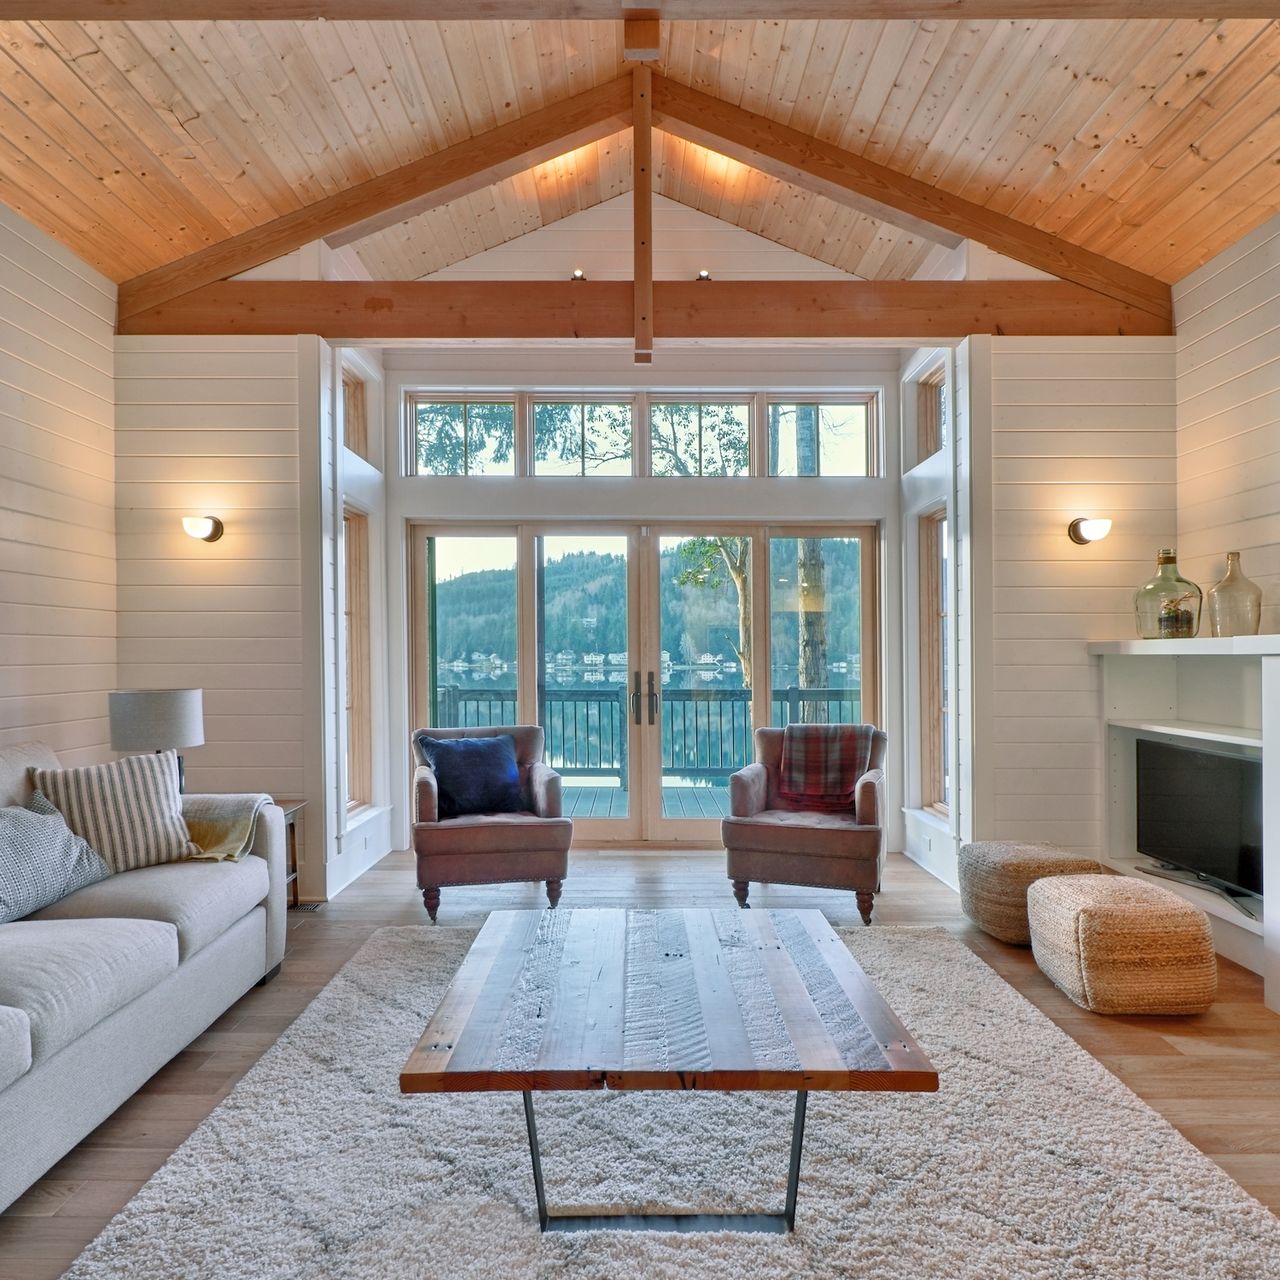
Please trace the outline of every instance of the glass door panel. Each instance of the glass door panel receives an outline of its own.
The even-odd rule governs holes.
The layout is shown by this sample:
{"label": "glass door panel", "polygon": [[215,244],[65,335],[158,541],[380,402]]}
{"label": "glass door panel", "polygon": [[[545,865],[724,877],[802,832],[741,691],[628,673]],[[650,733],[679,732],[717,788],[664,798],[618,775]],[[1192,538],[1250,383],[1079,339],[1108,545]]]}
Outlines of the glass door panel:
{"label": "glass door panel", "polygon": [[565,814],[579,820],[625,820],[631,816],[630,745],[634,664],[631,659],[628,557],[629,540],[626,535],[561,536],[549,535],[537,538],[538,622],[538,717],[546,732],[546,760],[562,777]]}
{"label": "glass door panel", "polygon": [[862,654],[862,540],[857,537],[819,536],[806,537],[774,536],[770,540],[770,671],[772,686],[771,724],[779,727],[795,722],[863,723]]}
{"label": "glass door panel", "polygon": [[447,536],[427,538],[428,681],[430,724],[440,727],[469,727],[517,723],[517,539],[513,536]]}
{"label": "glass door panel", "polygon": [[717,820],[728,813],[728,778],[754,758],[751,706],[752,640],[752,539],[744,536],[661,536],[658,547],[658,690],[643,690],[652,705],[660,707],[660,815],[663,820]]}

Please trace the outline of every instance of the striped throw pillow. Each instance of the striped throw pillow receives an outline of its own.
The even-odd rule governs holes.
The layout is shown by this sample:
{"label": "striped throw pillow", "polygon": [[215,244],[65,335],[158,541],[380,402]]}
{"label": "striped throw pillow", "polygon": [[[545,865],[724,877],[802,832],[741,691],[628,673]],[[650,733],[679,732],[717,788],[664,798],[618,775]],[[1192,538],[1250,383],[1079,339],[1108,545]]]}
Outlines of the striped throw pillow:
{"label": "striped throw pillow", "polygon": [[71,830],[99,853],[114,873],[186,858],[199,851],[190,840],[182,814],[176,751],[126,757],[113,763],[70,769],[30,769],[32,783],[62,814]]}

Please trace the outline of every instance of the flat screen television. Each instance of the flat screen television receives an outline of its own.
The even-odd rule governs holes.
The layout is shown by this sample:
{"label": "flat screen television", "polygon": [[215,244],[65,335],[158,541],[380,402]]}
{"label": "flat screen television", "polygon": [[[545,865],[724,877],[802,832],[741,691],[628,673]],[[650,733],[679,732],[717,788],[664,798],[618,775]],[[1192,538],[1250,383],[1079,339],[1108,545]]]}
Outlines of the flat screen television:
{"label": "flat screen television", "polygon": [[1137,851],[1232,891],[1263,895],[1262,856],[1262,772],[1260,759],[1178,746],[1139,738],[1137,742]]}

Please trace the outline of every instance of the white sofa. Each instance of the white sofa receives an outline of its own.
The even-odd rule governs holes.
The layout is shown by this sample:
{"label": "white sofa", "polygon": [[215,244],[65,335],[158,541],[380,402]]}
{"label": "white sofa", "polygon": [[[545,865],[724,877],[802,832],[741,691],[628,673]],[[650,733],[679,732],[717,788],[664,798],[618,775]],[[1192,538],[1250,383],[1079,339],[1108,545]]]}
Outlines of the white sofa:
{"label": "white sofa", "polygon": [[[275,975],[285,951],[285,826],[279,806],[269,805],[258,814],[251,854],[238,862],[182,862],[138,869],[109,877],[17,922],[0,924],[0,1210],[4,1208],[129,1098],[147,1079],[257,983]],[[31,795],[28,767],[59,767],[55,754],[41,743],[27,743],[0,749],[0,805],[24,804]]]}

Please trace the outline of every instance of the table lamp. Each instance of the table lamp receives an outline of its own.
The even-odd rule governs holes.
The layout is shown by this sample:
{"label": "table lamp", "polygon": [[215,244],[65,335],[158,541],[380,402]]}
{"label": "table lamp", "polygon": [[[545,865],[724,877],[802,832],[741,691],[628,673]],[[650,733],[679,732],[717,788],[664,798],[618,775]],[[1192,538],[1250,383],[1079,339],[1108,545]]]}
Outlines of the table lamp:
{"label": "table lamp", "polygon": [[[108,693],[111,748],[117,751],[161,751],[202,745],[205,741],[203,727],[202,688],[184,689],[122,690]],[[178,754],[179,790],[184,786],[184,767],[182,754]]]}

